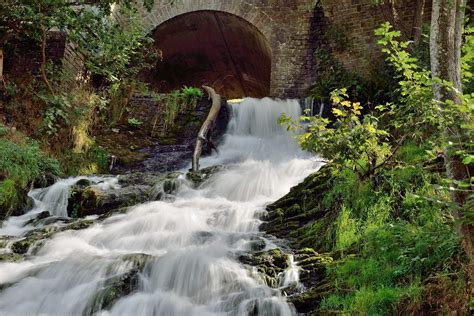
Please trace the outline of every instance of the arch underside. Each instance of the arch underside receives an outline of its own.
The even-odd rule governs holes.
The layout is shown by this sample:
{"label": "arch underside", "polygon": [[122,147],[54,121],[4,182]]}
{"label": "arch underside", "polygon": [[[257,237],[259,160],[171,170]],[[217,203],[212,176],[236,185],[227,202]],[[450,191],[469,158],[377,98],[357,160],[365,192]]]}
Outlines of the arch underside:
{"label": "arch underside", "polygon": [[219,93],[228,98],[236,98],[246,96],[261,97],[269,95],[270,91],[271,63],[271,50],[267,39],[256,27],[247,21],[235,15],[220,11],[205,10],[186,13],[172,18],[159,25],[153,32],[156,47],[163,52],[163,60],[153,69],[144,74],[145,80],[161,92],[168,92],[186,85],[191,86],[199,86],[203,84],[212,85]]}

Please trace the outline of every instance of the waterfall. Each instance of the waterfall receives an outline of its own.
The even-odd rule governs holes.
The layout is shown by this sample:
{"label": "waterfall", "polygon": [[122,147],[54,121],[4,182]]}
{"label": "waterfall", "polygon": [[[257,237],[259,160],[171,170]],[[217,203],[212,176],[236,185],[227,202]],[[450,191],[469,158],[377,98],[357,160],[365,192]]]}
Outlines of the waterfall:
{"label": "waterfall", "polygon": [[[252,238],[256,236],[261,221],[258,217],[268,203],[286,194],[291,188],[320,167],[320,163],[309,154],[301,150],[292,135],[276,124],[276,120],[283,112],[295,117],[302,113],[297,101],[246,98],[241,103],[231,105],[232,116],[225,136],[216,154],[201,159],[201,166],[226,165],[223,170],[215,174],[198,189],[183,186],[173,201],[157,201],[135,206],[126,213],[113,216],[84,230],[60,232],[43,244],[34,256],[20,262],[0,264],[0,287],[5,287],[0,293],[0,315],[81,315],[85,314],[110,315],[294,315],[295,311],[277,289],[273,289],[252,277],[252,272],[236,259],[239,253],[249,250]],[[146,263],[137,277],[135,291],[114,301],[110,306],[105,306],[104,289],[119,276],[133,271],[136,258],[145,258]],[[297,282],[297,269],[293,266],[285,278],[288,283]],[[63,202],[58,202],[52,212],[63,213]],[[60,190],[50,193],[62,201]]]}
{"label": "waterfall", "polygon": [[118,180],[115,178],[108,178],[93,176],[80,176],[60,180],[47,188],[35,189],[29,192],[28,197],[33,201],[33,208],[25,214],[20,216],[14,216],[5,221],[0,228],[0,236],[2,235],[19,236],[34,228],[33,226],[26,224],[35,218],[38,214],[45,211],[49,212],[52,216],[67,217],[67,208],[70,188],[81,180],[87,180],[95,184],[99,188],[116,187]]}
{"label": "waterfall", "polygon": [[299,269],[296,262],[294,260],[294,256],[290,254],[289,259],[289,266],[287,270],[280,276],[280,285],[284,288],[293,285],[299,286]]}

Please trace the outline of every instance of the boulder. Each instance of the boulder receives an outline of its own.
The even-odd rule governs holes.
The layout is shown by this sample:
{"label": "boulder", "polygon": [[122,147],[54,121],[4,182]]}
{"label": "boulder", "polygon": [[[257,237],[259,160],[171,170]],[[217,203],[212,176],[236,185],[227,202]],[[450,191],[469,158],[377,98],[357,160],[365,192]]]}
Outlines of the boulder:
{"label": "boulder", "polygon": [[224,166],[216,165],[218,166],[213,166],[201,169],[201,170],[195,172],[191,171],[186,174],[186,179],[192,183],[195,188],[199,187],[200,185],[206,181],[214,174],[220,171],[225,169],[225,167]]}
{"label": "boulder", "polygon": [[256,268],[257,271],[263,282],[267,285],[274,288],[278,288],[280,283],[279,276],[281,274],[289,267],[289,255],[280,249],[276,248],[271,250],[265,251],[259,251],[251,253],[243,254],[238,257],[239,261],[245,264]]}
{"label": "boulder", "polygon": [[116,301],[122,297],[132,293],[138,289],[139,279],[139,275],[144,269],[147,262],[152,258],[150,255],[142,254],[132,254],[121,257],[122,261],[130,265],[130,269],[125,273],[113,276],[107,279],[98,293],[88,305],[88,308],[86,314],[94,314],[100,311],[109,309]]}
{"label": "boulder", "polygon": [[72,187],[68,204],[68,216],[75,218],[79,218],[91,215],[101,215],[110,214],[121,209],[149,201],[162,199],[166,195],[172,194],[178,189],[179,185],[178,177],[180,173],[175,172],[162,174],[152,173],[133,173],[119,176],[118,180],[119,188],[105,190],[93,185],[86,186],[80,185],[76,185]]}

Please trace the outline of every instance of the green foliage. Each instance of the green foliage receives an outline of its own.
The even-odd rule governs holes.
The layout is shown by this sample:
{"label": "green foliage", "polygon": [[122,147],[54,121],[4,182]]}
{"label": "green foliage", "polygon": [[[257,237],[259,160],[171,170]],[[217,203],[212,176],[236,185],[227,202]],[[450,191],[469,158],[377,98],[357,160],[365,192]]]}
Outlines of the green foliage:
{"label": "green foliage", "polygon": [[127,22],[126,24],[111,20],[106,18],[101,11],[93,11],[89,10],[82,12],[84,19],[77,23],[81,23],[79,29],[85,29],[94,36],[84,36],[84,34],[76,31],[71,34],[86,57],[86,67],[93,75],[105,78],[106,84],[117,83],[124,83],[133,78],[143,69],[150,68],[158,58],[160,52],[152,47],[153,41],[151,36],[147,35],[143,26],[142,20],[134,8],[123,6],[117,14],[120,14],[120,18]]}
{"label": "green foliage", "polygon": [[12,97],[15,97],[17,94],[18,93],[16,85],[14,83],[8,82],[5,86],[5,91],[7,94],[8,95]]}
{"label": "green foliage", "polygon": [[346,71],[342,64],[334,59],[328,51],[323,49],[318,49],[315,54],[317,61],[319,71],[318,72],[318,78],[315,82],[310,92],[311,97],[317,100],[327,100],[329,97],[332,91],[341,87],[347,87],[351,93],[354,87],[357,89],[359,81],[358,77]]}
{"label": "green foliage", "polygon": [[[339,214],[334,224],[334,246],[332,250],[345,250],[350,253],[357,252],[357,256],[349,255],[343,258],[333,269],[331,273],[335,276],[336,291],[324,299],[321,307],[322,311],[368,314],[374,315],[396,313],[401,302],[416,306],[420,303],[420,295],[423,288],[422,280],[431,277],[436,279],[440,275],[452,275],[461,281],[463,276],[460,272],[465,261],[457,233],[453,228],[453,222],[446,221],[449,211],[443,202],[449,200],[449,195],[432,184],[440,181],[438,176],[419,168],[399,166],[395,169],[384,169],[380,172],[378,182],[364,180],[360,182],[353,172],[347,169],[336,174],[329,191],[324,194],[323,208],[339,208]],[[399,150],[398,159],[406,157],[410,161],[417,161],[425,154],[420,150],[417,158],[412,144],[408,144]]]}
{"label": "green foliage", "polygon": [[204,95],[201,89],[193,87],[184,86],[181,90],[175,90],[171,92],[165,97],[164,101],[165,105],[165,109],[163,115],[163,126],[164,128],[163,133],[173,127],[178,114],[183,113],[189,110],[193,110],[196,106],[199,100],[201,100]]}
{"label": "green foliage", "polygon": [[[111,15],[111,5],[115,3],[125,10],[132,10],[138,1],[110,0],[87,1],[47,0],[3,0],[0,4],[0,38],[5,39],[10,35],[13,37],[19,36],[25,38],[40,41],[46,32],[52,29],[57,29],[66,31],[70,34],[82,34],[82,36],[91,39],[97,36],[95,27],[106,20]],[[154,0],[147,0],[144,7],[151,11]],[[94,9],[90,6],[93,5]]]}
{"label": "green foliage", "polygon": [[419,41],[416,47],[412,42],[410,47],[409,47],[413,54],[417,59],[420,66],[425,69],[431,69],[430,50],[430,23],[426,24],[421,24],[421,32]]}
{"label": "green foliage", "polygon": [[[422,310],[422,297],[429,289],[429,282],[438,282],[454,297],[463,297],[464,277],[463,270],[466,260],[453,219],[454,209],[446,175],[442,172],[443,162],[436,158],[447,147],[467,165],[474,163],[472,137],[472,115],[473,95],[459,95],[461,103],[445,102],[441,104],[434,101],[433,85],[439,85],[444,89],[453,89],[453,84],[431,77],[431,71],[421,66],[420,61],[407,51],[409,44],[398,40],[400,33],[385,22],[376,32],[388,62],[394,70],[398,83],[391,102],[376,106],[371,114],[364,114],[360,103],[351,101],[346,89],[335,89],[331,97],[333,120],[305,115],[296,120],[284,115],[278,121],[292,130],[300,131],[296,136],[303,148],[325,156],[333,166],[331,180],[316,211],[318,219],[302,228],[305,232],[304,238],[315,243],[305,245],[333,253],[341,258],[330,273],[335,279],[336,290],[322,300],[321,312],[379,315],[399,313],[405,309],[412,311]],[[467,36],[465,41],[463,71],[464,85],[471,77],[470,40]],[[452,140],[445,137],[446,131],[462,128],[462,138]],[[436,293],[438,300],[429,302],[442,312],[450,310],[439,301],[445,293]],[[458,190],[472,188],[472,178],[457,184]],[[331,247],[318,248],[320,238]],[[474,200],[472,193],[467,204]],[[320,220],[322,209],[326,215]]]}
{"label": "green foliage", "polygon": [[128,120],[128,124],[133,127],[137,128],[141,126],[142,124],[143,126],[143,122],[136,118],[129,118]]}
{"label": "green foliage", "polygon": [[60,169],[58,164],[56,161],[42,153],[37,142],[29,141],[23,144],[18,144],[6,139],[1,138],[0,141],[0,152],[2,152],[2,156],[0,160],[0,170],[4,177],[12,179],[22,187],[25,187],[39,175],[43,172],[49,172],[55,174],[60,174]]}
{"label": "green foliage", "polygon": [[184,104],[185,103],[189,109],[194,109],[197,104],[199,100],[201,100],[204,95],[201,89],[200,88],[184,86],[181,90],[181,96],[183,100]]}
{"label": "green foliage", "polygon": [[[137,10],[137,1],[118,1],[100,0],[93,3],[84,1],[46,0],[48,1],[30,0],[26,1],[8,0],[0,3],[0,39],[7,40],[11,37],[20,37],[40,43],[44,43],[50,30],[58,29],[67,33],[70,40],[76,44],[78,49],[85,57],[85,65],[94,82],[100,82],[97,88],[101,89],[103,98],[107,101],[102,104],[109,106],[111,115],[106,118],[116,122],[121,116],[136,86],[136,76],[142,69],[148,69],[154,65],[160,56],[160,51],[153,47],[153,39],[145,31]],[[67,90],[57,79],[52,85],[46,77],[55,78],[61,77],[59,69],[52,69],[43,78],[48,89],[39,93],[39,97],[46,103],[45,119],[41,128],[43,133],[47,135],[56,135],[61,127],[68,125],[68,111],[76,109],[67,109],[69,101]],[[148,0],[145,4],[145,8],[152,8],[154,1]],[[115,12],[111,15],[111,4],[117,4]],[[43,60],[42,69],[47,67],[46,60]],[[118,23],[117,15],[125,23]]]}
{"label": "green foliage", "polygon": [[0,205],[6,209],[6,212],[0,213],[0,218],[7,217],[12,210],[12,208],[16,207],[19,203],[19,193],[17,192],[16,185],[15,181],[11,179],[7,179],[0,182]]}
{"label": "green foliage", "polygon": [[110,172],[109,167],[110,160],[110,156],[108,152],[103,148],[97,145],[93,145],[87,150],[83,152],[79,153],[70,152],[66,152],[58,156],[58,160],[62,163],[60,164],[63,165],[64,173],[68,175],[82,175],[101,174]]}
{"label": "green foliage", "polygon": [[344,249],[349,247],[358,241],[358,223],[355,219],[351,218],[351,214],[350,210],[343,205],[341,208],[339,215],[335,224],[336,226],[336,246],[335,244],[336,249]]}
{"label": "green foliage", "polygon": [[327,297],[322,304],[322,309],[327,310],[375,315],[391,313],[396,313],[399,303],[404,300],[412,305],[418,304],[421,298],[422,286],[420,280],[445,274],[459,273],[463,259],[459,238],[453,229],[444,225],[429,224],[422,226],[401,222],[382,226],[363,237],[366,241],[359,257],[349,257],[334,269],[338,291],[334,294]]}
{"label": "green foliage", "polygon": [[[439,140],[438,136],[444,126],[443,117],[440,113],[439,107],[433,100],[433,91],[432,93],[433,82],[430,70],[421,68],[418,63],[418,59],[412,56],[407,50],[409,43],[397,41],[400,36],[400,31],[393,30],[388,21],[375,31],[375,34],[382,37],[377,43],[383,47],[382,51],[387,57],[387,61],[396,71],[399,86],[396,91],[399,96],[399,104],[390,103],[386,105],[380,105],[376,108],[384,113],[382,117],[387,124],[387,127],[396,130],[402,130],[409,133],[409,138],[427,141],[434,141]],[[430,135],[434,136],[430,140]]]}
{"label": "green foliage", "polygon": [[360,177],[372,176],[381,163],[385,163],[384,159],[390,154],[390,147],[387,141],[388,133],[384,130],[378,128],[378,120],[372,115],[361,116],[361,105],[357,102],[351,102],[347,100],[348,97],[346,89],[333,91],[331,99],[334,106],[332,111],[336,119],[332,124],[327,118],[319,117],[303,116],[299,118],[298,122],[285,115],[279,118],[279,124],[287,125],[290,130],[303,129],[306,131],[297,136],[302,148],[317,153],[324,154],[326,158],[342,167],[354,168]]}
{"label": "green foliage", "polygon": [[474,66],[474,25],[469,25],[465,27],[464,36],[464,43],[462,49],[462,55],[461,64],[463,76],[463,85],[464,93],[469,94],[474,92],[474,70],[473,72]]}
{"label": "green foliage", "polygon": [[47,94],[39,96],[41,100],[45,103],[47,107],[43,115],[43,121],[40,127],[40,133],[43,133],[47,135],[57,135],[58,131],[61,127],[69,124],[69,118],[68,111],[71,106],[68,99],[66,95],[52,95]]}
{"label": "green foliage", "polygon": [[12,139],[16,136],[8,134],[5,127],[0,125],[2,133],[0,133],[0,151],[2,154],[0,157],[0,208],[3,212],[0,213],[0,217],[8,216],[13,211],[22,207],[26,197],[26,192],[33,181],[40,175],[44,173],[49,173],[58,176],[61,172],[60,167],[57,161],[49,157],[40,150],[38,143],[27,139],[26,140],[20,139],[15,142]]}

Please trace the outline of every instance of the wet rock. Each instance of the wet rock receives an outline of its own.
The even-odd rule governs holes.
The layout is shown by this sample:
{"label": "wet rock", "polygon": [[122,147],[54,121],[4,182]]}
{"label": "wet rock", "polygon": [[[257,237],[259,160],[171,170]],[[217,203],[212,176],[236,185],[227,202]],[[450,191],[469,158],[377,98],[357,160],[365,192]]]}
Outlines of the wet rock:
{"label": "wet rock", "polygon": [[256,238],[252,240],[251,239],[250,245],[250,249],[255,252],[262,251],[265,249],[266,245],[266,243],[264,239],[260,238]]}
{"label": "wet rock", "polygon": [[[282,239],[289,240],[290,244],[293,249],[298,249],[306,247],[314,247],[322,252],[331,250],[333,224],[338,215],[337,209],[327,209],[322,203],[325,194],[332,186],[333,175],[331,166],[327,165],[322,167],[319,171],[309,176],[300,184],[292,188],[288,194],[275,202],[267,206],[267,215],[262,219],[265,221],[260,228],[267,233]],[[308,230],[312,231],[308,234]]]}
{"label": "wet rock", "polygon": [[68,206],[68,215],[74,218],[78,218],[93,215],[102,215],[114,209],[117,209],[121,207],[135,205],[144,202],[148,200],[148,190],[151,188],[147,186],[137,185],[138,186],[133,186],[107,191],[92,187],[87,187],[86,189],[79,191],[74,191],[71,195]]}
{"label": "wet rock", "polygon": [[206,231],[200,231],[193,234],[193,240],[196,240],[196,243],[202,244],[207,242],[211,240],[214,236],[213,233]]}
{"label": "wet rock", "polygon": [[19,254],[9,252],[11,253],[0,253],[0,262],[17,262],[22,260],[23,258],[24,257]]}
{"label": "wet rock", "polygon": [[295,256],[295,260],[300,268],[300,282],[307,288],[311,288],[315,286],[321,282],[325,277],[327,268],[333,263],[333,259],[331,256],[324,254],[319,254],[311,248],[305,248],[296,252]]}
{"label": "wet rock", "polygon": [[61,229],[62,231],[69,230],[78,230],[85,229],[98,222],[95,220],[78,220],[74,222]]}
{"label": "wet rock", "polygon": [[[112,171],[118,173],[129,171],[167,172],[181,169],[190,164],[198,132],[208,113],[211,103],[207,98],[203,98],[194,109],[186,111],[180,111],[175,120],[174,124],[168,125],[166,131],[163,130],[164,125],[161,119],[165,104],[152,96],[140,95],[136,94],[132,97],[129,117],[135,117],[144,123],[139,129],[134,128],[127,124],[119,124],[112,129],[104,129],[96,138],[97,143],[105,148],[116,160]],[[229,117],[229,111],[226,106],[222,106],[212,135],[216,145],[225,133]],[[210,152],[210,148],[204,148],[204,155]]]}
{"label": "wet rock", "polygon": [[225,169],[225,167],[224,166],[216,165],[218,166],[213,166],[202,169],[196,172],[189,171],[186,175],[186,179],[190,181],[194,186],[194,187],[198,187],[203,183],[206,181],[214,174]]}
{"label": "wet rock", "polygon": [[319,306],[322,300],[334,291],[335,285],[330,269],[334,264],[334,260],[331,255],[317,252],[329,252],[332,247],[332,231],[334,222],[338,215],[337,208],[327,209],[322,203],[325,194],[332,186],[332,167],[327,165],[308,177],[300,184],[292,188],[289,193],[277,201],[267,206],[267,213],[264,217],[265,222],[260,226],[266,233],[289,241],[289,245],[294,253],[294,259],[299,268],[300,287],[290,287],[282,290],[288,297],[288,301],[294,305],[298,313],[313,315],[318,315]]}
{"label": "wet rock", "polygon": [[58,178],[58,177],[51,173],[47,172],[43,173],[42,173],[35,178],[33,182],[33,188],[42,188],[50,186],[54,184]]}
{"label": "wet rock", "polygon": [[272,250],[249,253],[239,256],[239,261],[245,264],[256,268],[257,271],[264,282],[266,284],[271,287],[276,288],[279,286],[279,274],[283,273],[289,266],[289,256],[280,249],[272,249]]}
{"label": "wet rock", "polygon": [[321,302],[323,298],[327,296],[334,291],[335,285],[333,280],[325,280],[317,285],[298,294],[289,296],[288,301],[294,305],[298,313],[306,315],[319,315],[317,311]]}
{"label": "wet rock", "polygon": [[50,213],[48,211],[44,211],[40,213],[34,218],[25,223],[24,227],[25,226],[30,225],[36,226],[39,223],[44,219],[50,217]]}
{"label": "wet rock", "polygon": [[68,223],[73,221],[71,218],[58,216],[49,216],[49,217],[39,220],[34,224],[37,226],[44,226],[53,224],[58,223]]}
{"label": "wet rock", "polygon": [[117,275],[111,277],[105,281],[103,286],[89,305],[89,311],[85,314],[93,314],[101,310],[108,309],[119,299],[134,292],[138,289],[139,279],[139,275],[144,269],[147,262],[151,259],[151,255],[141,254],[132,254],[122,257],[122,262],[118,264],[124,263],[130,265],[130,267],[127,272]]}
{"label": "wet rock", "polygon": [[68,204],[68,215],[74,218],[79,218],[91,215],[99,215],[112,214],[114,211],[149,201],[161,199],[166,195],[172,194],[178,189],[179,185],[178,177],[181,173],[152,174],[142,173],[133,173],[119,176],[118,181],[120,188],[116,188],[104,190],[95,186],[90,186],[82,187],[77,185],[72,188]]}
{"label": "wet rock", "polygon": [[0,249],[2,248],[6,248],[8,245],[14,238],[13,236],[9,236],[5,235],[6,236],[0,236]]}
{"label": "wet rock", "polygon": [[179,173],[149,173],[137,172],[135,173],[131,173],[120,175],[118,178],[118,184],[123,187],[126,187],[136,185],[153,186],[157,184],[162,183],[164,179],[178,178]]}
{"label": "wet rock", "polygon": [[50,237],[57,232],[60,231],[60,228],[56,226],[49,226],[31,231],[23,238],[14,242],[11,246],[12,252],[18,254],[25,254],[29,252],[30,248],[34,247],[36,248],[40,242]]}
{"label": "wet rock", "polygon": [[81,180],[77,181],[75,185],[79,187],[86,187],[91,185],[92,184],[90,180],[86,179],[79,179]]}

